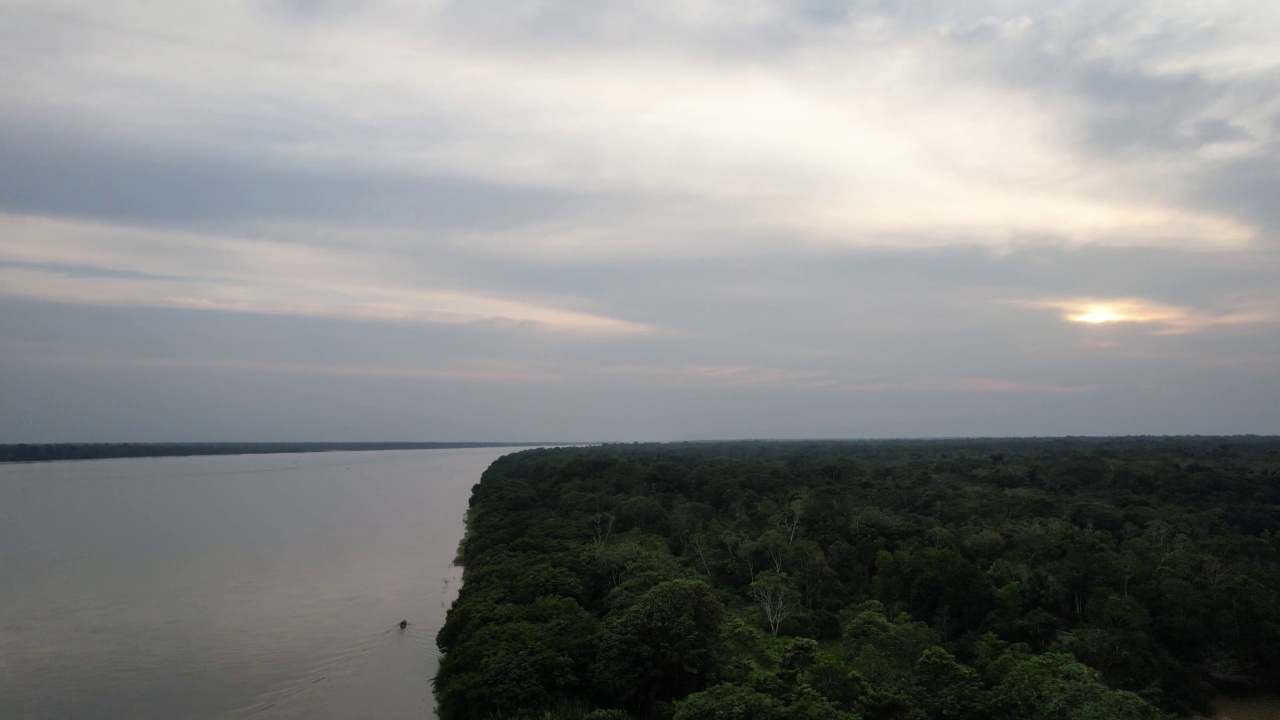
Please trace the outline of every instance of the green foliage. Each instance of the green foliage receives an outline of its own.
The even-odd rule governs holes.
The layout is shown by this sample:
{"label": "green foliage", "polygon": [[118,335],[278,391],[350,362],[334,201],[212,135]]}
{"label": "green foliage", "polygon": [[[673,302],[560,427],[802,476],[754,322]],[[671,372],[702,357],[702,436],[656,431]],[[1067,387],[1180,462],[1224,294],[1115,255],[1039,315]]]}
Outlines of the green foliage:
{"label": "green foliage", "polygon": [[801,685],[794,690],[789,704],[783,709],[783,717],[787,720],[860,720],[858,715],[842,710],[834,703],[809,686]]}
{"label": "green foliage", "polygon": [[571,640],[543,625],[524,621],[483,626],[469,642],[454,649],[443,659],[435,682],[441,718],[501,715],[529,708],[545,707],[575,690],[579,684],[574,672]]}
{"label": "green foliage", "polygon": [[441,718],[739,718],[874,720],[1149,720],[1202,709],[1214,691],[1280,686],[1280,442],[1268,439],[1137,439],[756,443],[634,445],[523,451],[497,460],[473,491],[461,553],[465,582],[436,641],[445,654],[435,683]]}
{"label": "green foliage", "polygon": [[673,580],[656,585],[623,612],[608,618],[606,631],[599,639],[596,679],[606,699],[621,700],[626,707],[646,711],[656,703],[683,697],[706,686],[720,675],[721,652],[720,629],[724,610],[722,602],[709,586],[698,580]]}
{"label": "green foliage", "polygon": [[752,595],[763,614],[772,634],[776,637],[781,623],[794,614],[800,602],[800,597],[791,578],[785,573],[766,570],[756,575],[750,584],[750,588]]}
{"label": "green foliage", "polygon": [[1014,666],[1006,678],[991,691],[993,717],[1011,720],[1111,720],[1117,718],[1137,720],[1158,720],[1164,716],[1133,693],[1111,689],[1102,682],[1099,673],[1063,654],[1050,653],[1026,658]]}
{"label": "green foliage", "polygon": [[924,623],[912,621],[903,613],[894,622],[887,619],[880,604],[875,602],[863,603],[860,610],[851,614],[844,624],[845,628],[841,643],[849,667],[855,670],[874,685],[908,690],[915,683],[915,669],[917,662],[926,651],[937,646],[941,639],[935,630]]}
{"label": "green foliage", "polygon": [[919,704],[930,718],[965,720],[980,720],[986,717],[982,683],[977,672],[972,668],[959,663],[956,658],[941,647],[933,646],[924,650],[916,661],[914,669],[916,694],[919,698]]}
{"label": "green foliage", "polygon": [[691,694],[676,704],[675,720],[781,720],[785,717],[779,703],[767,695],[750,689],[728,684],[721,684],[704,691]]}
{"label": "green foliage", "polygon": [[630,716],[626,712],[615,709],[595,709],[581,716],[581,720],[630,720]]}

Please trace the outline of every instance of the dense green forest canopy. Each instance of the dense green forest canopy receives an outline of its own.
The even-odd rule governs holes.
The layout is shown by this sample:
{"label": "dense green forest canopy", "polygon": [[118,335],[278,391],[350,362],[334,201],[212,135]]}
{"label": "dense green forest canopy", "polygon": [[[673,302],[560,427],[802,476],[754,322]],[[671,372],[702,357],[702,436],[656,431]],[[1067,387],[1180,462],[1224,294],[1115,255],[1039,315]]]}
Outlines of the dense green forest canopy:
{"label": "dense green forest canopy", "polygon": [[437,639],[444,656],[434,685],[442,719],[512,717],[579,718],[958,720],[1103,720],[1159,718],[1202,711],[1217,692],[1237,693],[1280,688],[1280,440],[1272,438],[1103,439],[852,442],[758,442],[612,446],[523,451],[497,460],[474,489],[463,544],[464,584]]}
{"label": "dense green forest canopy", "polygon": [[523,447],[540,443],[437,442],[245,442],[193,443],[74,443],[6,444],[0,445],[0,462],[30,462],[62,460],[151,457],[256,454],[321,452],[330,451],[357,451],[499,447]]}

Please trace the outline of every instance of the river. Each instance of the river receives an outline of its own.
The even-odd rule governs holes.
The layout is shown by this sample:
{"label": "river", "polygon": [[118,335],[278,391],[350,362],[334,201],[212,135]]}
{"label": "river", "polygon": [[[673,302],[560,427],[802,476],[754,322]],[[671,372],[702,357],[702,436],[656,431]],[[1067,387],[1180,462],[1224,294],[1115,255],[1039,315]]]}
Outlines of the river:
{"label": "river", "polygon": [[512,448],[68,461],[0,466],[0,717],[125,719],[170,718],[251,720],[432,717],[430,683],[438,660],[433,638],[458,585],[460,572],[453,565],[471,487],[490,463]]}
{"label": "river", "polygon": [[1217,710],[1213,720],[1280,720],[1280,696],[1271,695],[1248,698],[1221,698],[1216,704]]}

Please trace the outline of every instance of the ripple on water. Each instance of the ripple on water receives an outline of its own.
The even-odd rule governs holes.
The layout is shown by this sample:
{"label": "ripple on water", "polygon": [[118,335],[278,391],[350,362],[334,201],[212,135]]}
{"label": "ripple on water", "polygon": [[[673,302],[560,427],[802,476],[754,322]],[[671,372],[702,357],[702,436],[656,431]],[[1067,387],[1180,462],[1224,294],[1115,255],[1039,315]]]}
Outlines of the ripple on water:
{"label": "ripple on water", "polygon": [[[456,590],[458,571],[452,566],[472,485],[503,449],[476,451],[408,451],[288,458],[261,456],[74,462],[0,468],[0,645],[0,718],[92,717],[102,720],[179,720],[379,717],[389,719],[431,716],[430,680],[438,659],[433,637]],[[404,616],[411,624],[404,632],[392,626]]]}
{"label": "ripple on water", "polygon": [[1280,696],[1260,696],[1247,698],[1221,698],[1216,702],[1217,712],[1214,716],[1214,720],[1280,720]]}
{"label": "ripple on water", "polygon": [[318,720],[357,717],[420,717],[430,705],[429,678],[434,666],[435,650],[432,634],[416,630],[412,627],[402,630],[395,628],[362,638],[350,646],[315,664],[300,676],[281,682],[246,705],[225,715],[226,720],[285,720],[295,718],[314,718]]}

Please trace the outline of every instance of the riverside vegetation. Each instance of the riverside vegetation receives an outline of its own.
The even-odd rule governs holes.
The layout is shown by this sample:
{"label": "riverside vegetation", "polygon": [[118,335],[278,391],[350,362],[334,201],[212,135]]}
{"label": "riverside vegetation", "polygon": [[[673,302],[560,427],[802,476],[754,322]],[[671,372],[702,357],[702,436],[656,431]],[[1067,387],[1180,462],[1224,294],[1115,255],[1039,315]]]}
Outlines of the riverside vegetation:
{"label": "riverside vegetation", "polygon": [[1215,693],[1245,693],[1280,688],[1280,440],[1270,438],[1121,439],[840,442],[629,445],[523,451],[495,461],[473,491],[461,556],[464,584],[436,640],[444,655],[434,685],[441,719],[482,718],[742,720],[1111,720],[1164,718],[1204,711]]}

